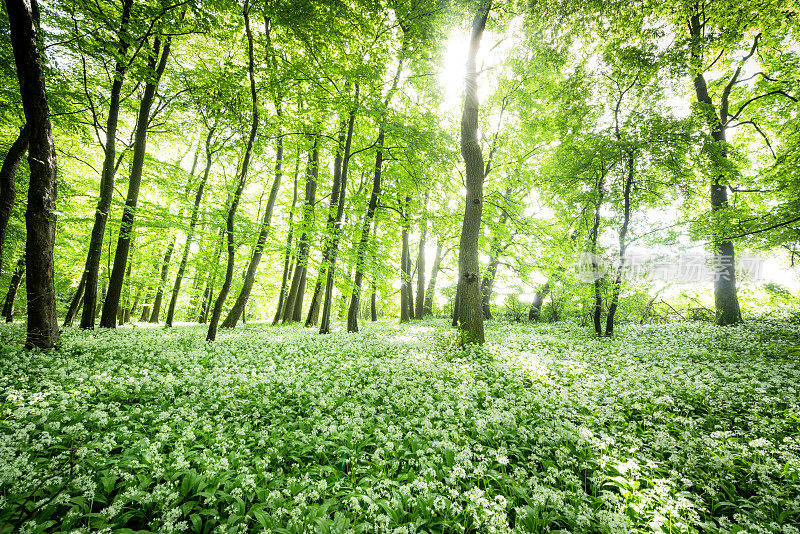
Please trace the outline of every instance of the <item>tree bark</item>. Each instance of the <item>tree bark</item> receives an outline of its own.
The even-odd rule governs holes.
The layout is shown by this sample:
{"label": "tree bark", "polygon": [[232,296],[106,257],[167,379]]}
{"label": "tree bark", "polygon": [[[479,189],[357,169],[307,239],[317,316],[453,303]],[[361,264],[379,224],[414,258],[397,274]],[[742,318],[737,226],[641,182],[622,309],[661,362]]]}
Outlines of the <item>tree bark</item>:
{"label": "tree bark", "polygon": [[[503,252],[498,235],[494,233],[491,243],[491,256],[487,270],[483,277],[481,287],[482,311],[485,319],[492,319],[490,303],[494,285],[497,269],[499,265],[501,253]],[[502,208],[499,228],[503,229],[508,219],[508,214],[504,207]],[[504,199],[510,195],[511,189],[507,187]]]}
{"label": "tree bark", "polygon": [[613,284],[612,295],[607,317],[605,335],[609,337],[613,336],[614,318],[618,305],[622,282],[622,278],[625,261],[625,256],[627,245],[626,239],[629,227],[631,208],[631,192],[634,176],[634,167],[635,161],[632,151],[628,155],[627,164],[628,170],[624,184],[623,191],[623,222],[620,229],[619,236],[619,248],[618,263]]}
{"label": "tree bark", "polygon": [[289,212],[288,227],[289,228],[284,258],[284,263],[282,279],[276,311],[272,324],[276,325],[281,321],[283,314],[285,301],[293,263],[292,244],[294,230],[293,217],[297,199],[300,158],[300,152],[299,150],[294,175],[294,184],[291,208]]}
{"label": "tree bark", "polygon": [[2,313],[8,323],[13,322],[14,306],[15,300],[23,277],[26,269],[26,257],[24,252],[17,263],[11,279],[4,303]]}
{"label": "tree bark", "polygon": [[83,296],[85,291],[86,277],[86,272],[84,271],[77,287],[75,294],[71,300],[63,325],[65,327],[72,326],[82,303],[83,303]]}
{"label": "tree bark", "polygon": [[105,299],[100,323],[100,327],[114,328],[117,311],[121,295],[123,280],[129,252],[141,181],[146,149],[151,107],[161,77],[165,69],[170,50],[170,38],[165,42],[162,51],[160,39],[156,37],[154,41],[153,52],[148,66],[155,71],[155,78],[146,84],[141,101],[137,122],[127,198],[123,212],[113,266]]}
{"label": "tree bark", "polygon": [[106,122],[106,138],[99,196],[85,265],[86,285],[83,310],[80,324],[81,328],[94,329],[97,303],[97,289],[103,243],[107,220],[112,200],[116,167],[116,134],[118,123],[122,85],[127,68],[126,56],[129,45],[127,32],[133,0],[123,0],[118,43],[116,53],[116,61],[109,101],[109,110]]}
{"label": "tree bark", "polygon": [[[198,186],[193,205],[192,210],[189,227],[180,263],[176,274],[176,278],[173,287],[166,320],[166,326],[171,327],[173,324],[176,306],[178,297],[187,265],[191,247],[195,236],[195,231],[199,216],[199,210],[204,194],[205,187],[210,173],[213,153],[211,149],[211,141],[216,128],[215,126],[210,128],[205,142],[206,164],[203,176]],[[194,173],[194,165],[192,173]]]}
{"label": "tree bark", "polygon": [[[423,218],[421,224],[421,234],[416,264],[417,275],[416,302],[414,318],[421,319],[424,314],[425,286],[425,272],[426,268],[425,261],[425,250],[427,235],[427,222],[426,218],[427,214],[423,209]],[[425,196],[427,202],[427,191]]]}
{"label": "tree bark", "polygon": [[59,326],[57,321],[53,255],[56,225],[57,164],[39,44],[33,10],[39,11],[35,3],[24,0],[6,0],[12,45],[26,122],[30,127],[28,158],[30,174],[26,215],[26,260],[28,271],[26,282],[28,311],[26,348],[52,348],[59,339]]}
{"label": "tree bark", "polygon": [[592,314],[593,323],[596,335],[601,336],[603,335],[601,319],[602,313],[602,282],[603,276],[600,275],[596,254],[600,220],[600,211],[604,196],[604,188],[605,172],[603,172],[597,182],[597,196],[595,206],[595,215],[593,227],[590,235],[591,245],[591,263],[593,276],[594,304]]}
{"label": "tree bark", "polygon": [[227,264],[225,280],[214,304],[206,340],[211,342],[215,340],[222,309],[229,292],[233,276],[235,257],[234,226],[236,212],[246,181],[259,121],[258,105],[254,69],[254,61],[253,38],[250,26],[249,11],[249,1],[245,0],[243,13],[248,44],[248,73],[249,77],[252,108],[252,119],[250,131],[238,183],[233,195],[226,222],[227,250]]}
{"label": "tree bark", "polygon": [[314,221],[314,207],[316,195],[319,160],[319,136],[314,136],[306,172],[305,201],[303,213],[302,231],[298,243],[294,271],[290,288],[286,298],[282,322],[287,323],[300,321],[302,317],[302,305],[304,296],[307,273],[307,266],[310,249],[310,233],[313,229]]}
{"label": "tree bark", "polygon": [[408,207],[410,199],[407,196],[402,216],[402,226],[401,265],[401,286],[400,290],[401,298],[401,312],[400,321],[401,323],[409,321],[414,316],[411,289],[410,256],[408,211]]}
{"label": "tree bark", "polygon": [[442,254],[442,244],[440,239],[437,243],[437,247],[436,254],[432,268],[431,275],[424,297],[423,311],[422,313],[423,317],[432,315],[433,304],[438,274],[441,268]]}
{"label": "tree bark", "polygon": [[460,340],[462,344],[484,344],[484,333],[479,278],[478,244],[483,204],[483,186],[485,174],[483,156],[477,135],[479,106],[477,92],[476,58],[480,42],[492,4],[491,0],[482,0],[473,22],[465,78],[466,82],[465,99],[461,123],[461,152],[465,165],[466,202],[459,248],[459,318]]}
{"label": "tree bark", "polygon": [[[728,206],[728,197],[726,175],[729,167],[725,125],[728,120],[728,100],[731,88],[736,82],[741,70],[741,66],[734,74],[724,92],[720,104],[720,110],[716,109],[708,92],[707,84],[703,72],[702,58],[698,50],[703,36],[703,29],[699,15],[693,15],[689,22],[690,34],[694,43],[691,49],[691,66],[694,76],[693,82],[697,101],[702,107],[713,142],[705,147],[711,161],[714,177],[710,185],[710,201],[713,214],[722,215]],[[738,298],[735,274],[735,252],[733,242],[724,238],[724,234],[715,229],[718,221],[714,221],[714,229],[712,233],[715,273],[714,286],[715,308],[716,313],[715,322],[720,325],[734,325],[742,322],[742,318]]]}
{"label": "tree bark", "polygon": [[17,170],[27,150],[30,136],[30,128],[27,123],[20,130],[18,137],[12,144],[7,153],[0,168],[0,271],[2,270],[3,252],[6,233],[8,225],[16,199],[16,190],[15,183]]}

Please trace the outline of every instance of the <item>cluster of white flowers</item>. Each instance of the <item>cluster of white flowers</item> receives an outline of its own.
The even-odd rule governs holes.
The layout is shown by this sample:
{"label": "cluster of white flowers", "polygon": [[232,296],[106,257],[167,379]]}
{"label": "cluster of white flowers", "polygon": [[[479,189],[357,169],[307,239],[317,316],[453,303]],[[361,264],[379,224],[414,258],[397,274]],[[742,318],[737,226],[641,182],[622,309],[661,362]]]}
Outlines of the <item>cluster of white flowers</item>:
{"label": "cluster of white flowers", "polygon": [[[217,343],[205,344],[201,328],[183,327],[167,330],[121,328],[96,335],[68,328],[60,350],[44,353],[0,346],[0,524],[18,517],[23,503],[43,503],[40,513],[23,527],[30,532],[143,528],[161,532],[277,530],[349,532],[514,532],[715,531],[792,532],[800,510],[800,356],[783,348],[800,340],[800,329],[785,323],[756,323],[724,329],[698,323],[666,325],[621,325],[615,339],[597,339],[572,322],[537,326],[488,322],[486,346],[462,351],[443,341],[453,333],[443,321],[401,326],[387,323],[369,324],[357,335],[338,332],[323,337],[303,328],[250,325],[221,333]],[[11,324],[6,338],[24,334]]]}

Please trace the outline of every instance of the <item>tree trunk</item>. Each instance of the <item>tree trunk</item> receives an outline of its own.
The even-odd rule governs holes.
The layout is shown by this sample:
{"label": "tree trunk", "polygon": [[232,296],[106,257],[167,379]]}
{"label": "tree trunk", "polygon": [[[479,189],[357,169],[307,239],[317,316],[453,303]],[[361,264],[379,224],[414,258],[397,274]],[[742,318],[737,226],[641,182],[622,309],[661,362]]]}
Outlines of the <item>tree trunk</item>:
{"label": "tree trunk", "polygon": [[[482,310],[485,319],[492,319],[490,302],[493,291],[494,282],[502,251],[499,239],[496,233],[492,236],[491,247],[491,255],[487,271],[484,275],[481,286]],[[505,208],[501,208],[500,228],[504,227],[508,218],[508,214]],[[511,193],[511,189],[507,187],[504,198],[507,198]]]}
{"label": "tree trunk", "polygon": [[551,290],[551,286],[548,280],[535,294],[529,311],[528,318],[531,321],[538,321],[540,317],[542,305],[544,300]]}
{"label": "tree trunk", "polygon": [[13,322],[14,304],[16,296],[26,269],[26,257],[24,252],[17,263],[13,273],[4,303],[2,313],[8,323]]}
{"label": "tree trunk", "polygon": [[460,343],[465,344],[473,343],[484,344],[484,334],[479,278],[478,244],[483,204],[483,186],[485,174],[482,151],[477,135],[479,106],[477,92],[476,56],[492,3],[491,0],[482,0],[473,22],[465,79],[466,85],[464,106],[461,123],[461,153],[465,163],[466,179],[466,202],[459,248],[459,315]]}
{"label": "tree trunk", "polygon": [[288,286],[290,281],[291,269],[293,263],[292,244],[294,229],[293,217],[296,206],[297,199],[300,158],[300,151],[298,150],[294,175],[294,182],[292,202],[289,213],[288,226],[289,229],[287,239],[284,257],[284,262],[282,278],[278,301],[274,318],[272,324],[277,325],[282,319]]}
{"label": "tree trunk", "polygon": [[[416,264],[417,275],[416,302],[414,318],[421,319],[424,314],[425,286],[425,272],[426,268],[425,261],[425,250],[427,235],[427,222],[426,218],[427,214],[423,209],[423,218],[421,224],[422,228]],[[426,193],[426,202],[427,200],[427,191]]]}
{"label": "tree trunk", "polygon": [[623,192],[623,222],[619,234],[619,260],[613,285],[612,298],[609,307],[606,324],[606,331],[605,335],[609,337],[613,336],[614,317],[617,309],[621,288],[623,271],[625,263],[625,256],[627,244],[626,239],[630,220],[631,204],[631,191],[633,183],[634,173],[634,166],[635,160],[632,152],[629,152],[627,161],[628,171],[624,185]]}
{"label": "tree trunk", "polygon": [[53,254],[56,228],[57,164],[46,92],[44,71],[41,60],[38,37],[31,4],[25,0],[6,0],[10,29],[10,34],[26,122],[30,127],[28,158],[30,174],[26,215],[26,262],[29,270],[26,279],[28,311],[26,348],[52,348],[59,339],[59,326],[57,321]]}
{"label": "tree trunk", "polygon": [[171,259],[174,252],[175,246],[177,241],[177,237],[173,237],[165,252],[161,267],[159,280],[153,305],[152,313],[149,319],[149,323],[158,323],[161,308],[162,304],[164,287],[167,281]]}
{"label": "tree trunk", "polygon": [[125,278],[128,283],[128,294],[125,300],[123,307],[119,309],[117,319],[119,325],[124,325],[124,318],[128,309],[130,302],[130,289],[132,269],[133,259],[132,257],[128,264]]}
{"label": "tree trunk", "polygon": [[286,298],[282,322],[286,323],[300,321],[302,317],[302,306],[307,274],[307,265],[310,248],[310,233],[313,229],[314,221],[314,207],[316,195],[319,159],[319,136],[314,136],[311,150],[306,171],[305,202],[303,210],[302,232],[298,241],[294,271],[290,288]]}
{"label": "tree trunk", "polygon": [[[364,263],[369,242],[370,229],[381,192],[381,179],[383,159],[383,148],[385,136],[385,118],[381,116],[378,135],[375,145],[377,147],[372,189],[366,214],[362,224],[361,238],[358,245],[352,291],[348,313],[347,332],[358,332],[358,313],[360,305],[361,286],[365,267]],[[397,90],[404,63],[404,56],[408,43],[407,35],[404,31],[404,40],[398,55],[398,63],[392,85],[383,102],[383,109],[387,109],[393,93]]]}
{"label": "tree trunk", "polygon": [[[710,187],[710,200],[713,214],[723,216],[728,206],[728,197],[726,176],[729,164],[725,126],[728,120],[728,101],[731,89],[736,82],[741,71],[741,67],[736,71],[723,93],[718,113],[711,99],[703,73],[702,56],[697,49],[704,36],[699,14],[691,17],[689,26],[692,39],[697,43],[691,50],[691,67],[694,72],[694,84],[697,102],[701,104],[714,144],[707,144],[705,148],[710,158],[714,175]],[[716,220],[712,237],[714,249],[714,268],[715,272],[714,287],[715,307],[716,313],[715,322],[722,326],[742,323],[742,318],[738,298],[735,274],[735,252],[733,242],[724,238],[716,228]]]}
{"label": "tree trunk", "polygon": [[243,12],[248,43],[248,73],[249,77],[252,108],[252,121],[247,146],[242,163],[241,171],[238,183],[233,195],[226,222],[227,250],[227,264],[225,280],[214,304],[206,340],[211,342],[215,340],[222,309],[229,292],[233,276],[235,256],[234,229],[235,216],[246,181],[259,121],[258,107],[254,68],[253,35],[250,27],[249,10],[249,1],[245,0],[244,10]]}
{"label": "tree trunk", "polygon": [[452,315],[452,326],[456,328],[459,324],[460,302],[461,284],[457,282],[456,289],[453,306]]}
{"label": "tree trunk", "polygon": [[126,56],[130,41],[127,31],[133,0],[123,0],[118,43],[116,53],[116,63],[109,101],[109,109],[106,125],[106,138],[99,196],[85,265],[86,285],[80,328],[94,329],[97,303],[97,288],[105,229],[112,200],[116,167],[116,135],[120,107],[121,91],[128,63]]}
{"label": "tree trunk", "polygon": [[409,236],[409,231],[407,213],[409,201],[410,200],[407,196],[403,216],[402,229],[401,264],[401,286],[400,290],[401,302],[401,310],[400,323],[406,322],[413,318],[413,307],[411,291],[410,255]]}
{"label": "tree trunk", "polygon": [[141,101],[137,122],[128,191],[122,217],[117,245],[109,285],[104,302],[100,325],[101,327],[114,328],[116,315],[121,295],[123,279],[128,257],[139,193],[146,150],[150,112],[159,81],[165,69],[170,50],[170,39],[168,38],[161,51],[161,40],[156,37],[154,41],[153,52],[148,66],[155,71],[155,77],[146,84]]}
{"label": "tree trunk", "polygon": [[348,174],[354,128],[359,96],[359,84],[356,82],[353,104],[349,112],[347,124],[347,133],[345,137],[338,201],[333,228],[333,236],[331,242],[329,264],[326,275],[325,293],[323,304],[323,310],[319,333],[324,334],[330,332],[330,318],[332,307],[336,262],[340,240],[343,232],[344,211],[347,189]]}
{"label": "tree trunk", "polygon": [[30,127],[26,123],[7,153],[0,168],[0,272],[2,269],[2,265],[5,237],[8,225],[16,199],[16,190],[15,183],[17,170],[27,150],[30,136]]}
{"label": "tree trunk", "polygon": [[83,301],[83,296],[85,291],[86,277],[86,272],[84,271],[77,287],[75,294],[71,300],[63,325],[65,327],[72,326]]}
{"label": "tree trunk", "polygon": [[422,314],[423,317],[432,315],[432,309],[438,274],[441,268],[442,254],[442,244],[440,239],[437,244],[436,254],[432,268],[430,280],[425,294]]}
{"label": "tree trunk", "polygon": [[600,273],[596,254],[598,237],[600,222],[600,211],[604,196],[604,185],[605,173],[603,173],[598,180],[597,187],[597,195],[595,207],[595,217],[593,227],[590,235],[591,245],[591,262],[593,279],[594,299],[594,304],[592,313],[593,325],[597,336],[603,336],[601,319],[603,303],[602,302],[602,281],[603,277]]}

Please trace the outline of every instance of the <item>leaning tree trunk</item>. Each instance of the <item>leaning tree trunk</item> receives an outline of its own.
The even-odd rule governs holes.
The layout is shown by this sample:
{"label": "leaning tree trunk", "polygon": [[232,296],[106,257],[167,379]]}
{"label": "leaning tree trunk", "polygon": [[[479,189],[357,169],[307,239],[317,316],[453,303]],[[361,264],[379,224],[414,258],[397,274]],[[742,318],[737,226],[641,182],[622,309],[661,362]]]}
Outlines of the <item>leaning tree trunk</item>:
{"label": "leaning tree trunk", "polygon": [[[259,234],[244,280],[242,288],[236,301],[222,325],[223,328],[233,328],[243,314],[252,289],[257,271],[271,226],[271,220],[282,176],[283,141],[280,136],[277,143],[275,175],[262,220]],[[281,117],[280,108],[278,108],[278,116]]]}
{"label": "leaning tree trunk", "polygon": [[71,300],[71,302],[64,320],[63,326],[72,326],[79,310],[83,302],[86,280],[86,272],[84,271],[77,287],[75,294]]}
{"label": "leaning tree trunk", "polygon": [[[198,186],[194,201],[188,230],[180,263],[176,274],[176,278],[173,287],[166,320],[165,323],[170,328],[173,324],[176,306],[187,264],[190,251],[195,235],[195,231],[199,216],[199,210],[203,197],[205,188],[211,169],[213,153],[211,149],[211,140],[217,127],[210,127],[205,144],[206,160],[206,164],[203,176]],[[194,165],[191,173],[194,174]]]}
{"label": "leaning tree trunk", "polygon": [[127,31],[133,0],[123,0],[118,43],[116,53],[116,63],[109,101],[109,110],[106,122],[106,138],[99,196],[85,265],[86,283],[83,312],[81,317],[80,328],[94,329],[98,296],[97,289],[103,243],[107,220],[112,200],[116,170],[116,134],[118,123],[122,86],[128,64],[126,56],[130,41]]}
{"label": "leaning tree trunk", "polygon": [[623,271],[625,264],[625,256],[627,245],[626,239],[630,220],[631,204],[631,189],[633,184],[635,159],[632,152],[628,153],[628,171],[624,185],[623,192],[623,222],[619,234],[619,260],[613,285],[612,296],[608,311],[605,335],[609,337],[613,335],[614,317],[617,309],[622,282]]}
{"label": "leaning tree trunk", "polygon": [[436,254],[432,268],[431,277],[426,290],[424,298],[423,311],[422,313],[423,317],[432,315],[433,306],[433,302],[436,286],[439,270],[440,272],[442,257],[442,244],[440,239],[437,244]]}
{"label": "leaning tree trunk", "polygon": [[[347,327],[348,332],[358,332],[358,313],[360,306],[361,287],[365,268],[365,262],[369,239],[370,228],[378,203],[381,192],[382,182],[381,184],[385,130],[385,117],[381,117],[378,136],[375,145],[377,147],[372,190],[367,209],[362,225],[361,237],[358,244],[354,277],[348,314]],[[387,109],[392,96],[398,87],[404,63],[404,56],[408,43],[407,35],[404,31],[404,40],[398,55],[398,63],[392,85],[383,102],[383,111]]]}
{"label": "leaning tree trunk", "polygon": [[465,163],[466,202],[459,248],[459,310],[458,314],[461,344],[471,343],[484,344],[483,318],[481,303],[478,252],[478,244],[483,204],[483,184],[485,179],[483,156],[477,135],[479,106],[477,92],[476,56],[492,3],[491,0],[482,0],[473,22],[465,77],[466,83],[464,108],[461,123],[461,153]]}
{"label": "leaning tree trunk", "polygon": [[6,320],[6,322],[13,322],[14,306],[15,300],[23,277],[25,273],[26,265],[26,257],[24,252],[17,263],[11,279],[4,303],[2,313]]}
{"label": "leaning tree trunk", "polygon": [[117,311],[121,295],[123,281],[129,253],[135,216],[136,212],[146,151],[148,129],[150,118],[150,112],[158,85],[165,68],[170,50],[170,39],[168,38],[161,51],[161,40],[155,37],[152,57],[148,66],[155,71],[155,76],[146,84],[141,101],[136,128],[128,191],[121,222],[117,246],[115,253],[113,266],[105,299],[100,323],[101,327],[114,328]]}
{"label": "leaning tree trunk", "polygon": [[30,134],[30,127],[26,123],[7,153],[0,168],[0,272],[2,269],[2,265],[4,245],[7,228],[16,199],[16,190],[15,183],[17,170],[27,150]]}
{"label": "leaning tree trunk", "polygon": [[56,229],[57,164],[45,84],[45,77],[40,54],[38,36],[31,3],[25,0],[6,0],[11,40],[26,122],[30,127],[28,158],[30,172],[26,218],[26,262],[29,270],[26,279],[28,314],[26,348],[52,348],[59,339],[59,326],[57,321],[53,255]]}
{"label": "leaning tree trunk", "polygon": [[342,159],[339,193],[330,249],[329,265],[327,269],[323,307],[319,333],[325,334],[330,332],[330,318],[332,310],[334,282],[336,262],[340,240],[343,230],[343,221],[347,187],[347,182],[353,134],[359,95],[359,84],[356,82],[354,100],[348,116],[347,129],[344,145],[344,153]]}
{"label": "leaning tree trunk", "polygon": [[[714,176],[710,186],[710,201],[713,214],[722,217],[728,207],[728,196],[726,175],[729,167],[726,133],[730,93],[738,78],[741,71],[740,65],[723,92],[718,113],[709,95],[705,78],[702,71],[702,55],[694,46],[691,51],[691,66],[695,74],[693,82],[697,101],[701,106],[707,122],[713,142],[705,147],[710,157]],[[723,238],[724,234],[716,229],[718,220],[714,220],[712,239],[714,249],[714,290],[716,317],[715,322],[721,326],[742,323],[742,318],[737,291],[735,273],[735,253],[733,241]],[[699,14],[691,17],[689,26],[691,36],[698,47],[704,35]]]}
{"label": "leaning tree trunk", "polygon": [[249,1],[245,0],[244,13],[245,26],[248,43],[248,73],[249,77],[252,108],[252,122],[238,183],[233,195],[226,222],[227,250],[227,261],[226,276],[219,294],[214,304],[206,340],[211,342],[215,340],[222,308],[229,293],[233,275],[235,257],[234,226],[236,212],[246,181],[249,166],[259,122],[257,95],[254,70],[253,35],[250,27],[249,10]]}
{"label": "leaning tree trunk", "polygon": [[306,172],[305,199],[303,210],[302,232],[298,241],[294,271],[292,278],[292,282],[285,301],[282,322],[287,323],[300,321],[302,316],[302,305],[307,275],[307,265],[310,247],[310,233],[313,229],[314,221],[314,207],[316,195],[319,160],[319,136],[314,136]]}
{"label": "leaning tree trunk", "polygon": [[535,294],[529,311],[528,318],[531,321],[538,321],[541,315],[541,309],[544,300],[551,290],[551,286],[548,280]]}

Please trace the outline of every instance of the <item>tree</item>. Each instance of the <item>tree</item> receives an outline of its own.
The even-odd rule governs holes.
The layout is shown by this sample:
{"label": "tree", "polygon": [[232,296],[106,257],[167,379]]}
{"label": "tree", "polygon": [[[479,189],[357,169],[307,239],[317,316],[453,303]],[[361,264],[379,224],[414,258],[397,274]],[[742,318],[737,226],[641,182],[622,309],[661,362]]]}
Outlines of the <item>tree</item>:
{"label": "tree", "polygon": [[484,340],[483,317],[479,281],[478,242],[483,204],[483,184],[485,176],[483,156],[477,135],[479,106],[477,92],[476,57],[492,4],[491,0],[482,0],[473,22],[467,59],[464,106],[461,123],[461,151],[465,166],[466,199],[462,230],[459,247],[458,302],[459,329],[462,343],[466,344],[470,343],[483,344]]}
{"label": "tree", "polygon": [[11,39],[26,122],[30,128],[28,159],[30,178],[26,216],[26,226],[27,234],[25,258],[28,274],[26,281],[28,300],[27,348],[52,348],[59,338],[54,277],[54,260],[53,256],[56,224],[57,164],[43,69],[35,20],[38,16],[38,6],[25,0],[6,0],[11,32]]}

